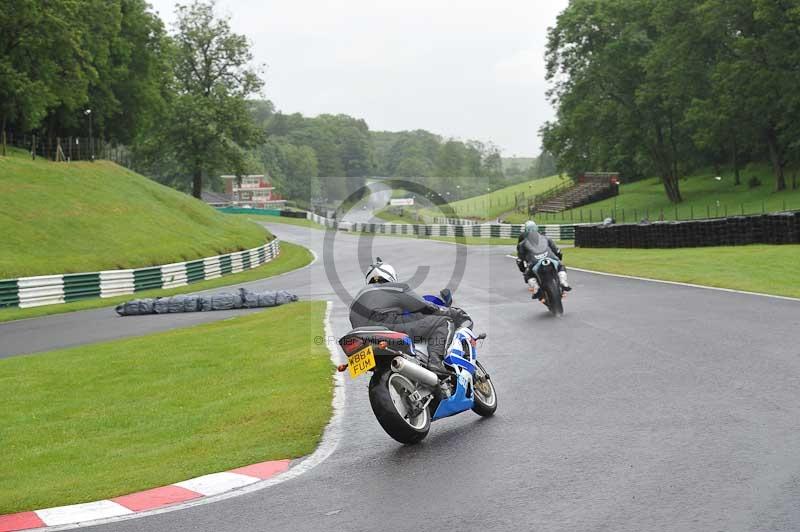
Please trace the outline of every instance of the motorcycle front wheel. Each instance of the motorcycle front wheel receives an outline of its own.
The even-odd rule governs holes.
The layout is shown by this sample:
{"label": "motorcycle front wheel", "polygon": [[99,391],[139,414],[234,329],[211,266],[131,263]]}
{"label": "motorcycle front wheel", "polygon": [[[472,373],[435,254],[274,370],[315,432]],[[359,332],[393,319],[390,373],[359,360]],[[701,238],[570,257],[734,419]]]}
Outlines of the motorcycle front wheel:
{"label": "motorcycle front wheel", "polygon": [[489,375],[483,367],[480,362],[476,361],[477,368],[474,377],[473,387],[474,399],[474,404],[472,410],[477,414],[484,417],[489,417],[493,415],[497,408],[497,397],[495,389]]}
{"label": "motorcycle front wheel", "polygon": [[426,437],[430,429],[431,419],[429,409],[425,408],[418,412],[414,412],[408,396],[415,391],[416,387],[407,377],[391,371],[387,370],[374,373],[369,383],[369,398],[374,415],[386,433],[398,442],[409,445],[417,443]]}
{"label": "motorcycle front wheel", "polygon": [[561,290],[557,278],[551,275],[547,277],[542,287],[544,294],[546,304],[551,314],[555,316],[563,315],[564,312],[563,307]]}

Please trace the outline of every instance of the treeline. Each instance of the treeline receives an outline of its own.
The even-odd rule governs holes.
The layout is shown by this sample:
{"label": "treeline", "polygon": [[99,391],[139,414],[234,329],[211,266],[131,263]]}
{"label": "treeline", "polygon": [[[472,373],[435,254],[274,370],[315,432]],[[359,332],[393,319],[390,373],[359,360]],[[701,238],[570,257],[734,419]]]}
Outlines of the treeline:
{"label": "treeline", "polygon": [[7,0],[0,7],[0,132],[13,132],[17,138],[30,132],[47,139],[89,136],[90,127],[95,138],[126,147],[135,170],[199,197],[204,187],[220,187],[218,175],[268,172],[283,195],[302,204],[339,201],[364,184],[366,176],[404,177],[418,180],[439,193],[449,192],[451,198],[467,197],[533,177],[549,164],[535,164],[526,171],[504,171],[499,150],[492,144],[443,138],[427,131],[371,132],[364,120],[344,115],[323,115],[313,118],[277,112],[271,102],[258,99],[263,86],[260,67],[254,65],[249,39],[230,30],[229,18],[217,16],[213,0],[196,0],[176,7],[176,22],[169,31],[145,0]]}
{"label": "treeline", "polygon": [[151,12],[145,0],[59,0],[39,1],[5,0],[0,7],[0,127],[1,131],[37,132],[47,137],[88,136],[88,121],[91,114],[97,136],[129,144],[163,109],[169,60],[165,31],[161,20]]}
{"label": "treeline", "polygon": [[496,185],[504,180],[501,157],[497,146],[474,140],[462,141],[454,139],[446,139],[425,130],[399,132],[375,131],[372,136],[378,163],[376,169],[378,175],[405,179],[423,185],[433,193],[453,199],[458,199],[483,193],[489,188]]}
{"label": "treeline", "polygon": [[362,120],[345,115],[322,115],[311,119],[300,114],[284,114],[276,111],[271,101],[253,101],[249,104],[258,128],[264,133],[264,141],[251,150],[251,171],[267,172],[274,181],[279,193],[305,207],[313,200],[332,202],[342,200],[365,183],[365,177],[373,175],[374,163],[373,151],[367,124]]}
{"label": "treeline", "polygon": [[263,87],[258,68],[253,68],[249,42],[245,37],[232,32],[227,18],[216,17],[214,1],[196,1],[176,7],[177,22],[170,34],[145,0],[6,0],[0,8],[0,127],[1,131],[30,132],[49,138],[87,135],[92,122],[94,136],[113,143],[125,144],[132,152],[135,169],[182,189],[189,190],[198,198],[209,177],[224,173],[243,173],[247,163],[247,149],[264,139],[252,119],[247,101]]}
{"label": "treeline", "polygon": [[524,172],[513,169],[505,175],[499,151],[495,146],[477,141],[462,141],[444,138],[424,130],[396,132],[370,131],[364,120],[344,115],[323,115],[311,118],[298,114],[286,114],[276,111],[271,101],[252,101],[251,110],[259,128],[265,133],[265,141],[250,152],[253,171],[268,172],[275,182],[279,192],[301,204],[317,200],[340,200],[364,182],[363,177],[376,176],[412,179],[439,193],[450,192],[450,197],[465,197],[524,180],[539,177],[538,172],[555,170],[551,157],[545,156],[543,165],[537,161]]}
{"label": "treeline", "polygon": [[[731,166],[739,185],[741,167],[748,162],[770,161],[778,191],[787,188],[787,170],[800,162],[800,0],[572,0],[550,31],[546,55],[548,80],[553,84],[550,95],[557,108],[557,118],[542,129],[544,147],[555,155],[561,169],[573,174],[588,170],[614,170],[630,180],[658,174],[671,201],[681,202],[680,177],[697,168]],[[792,173],[792,186],[796,188],[796,171]]]}

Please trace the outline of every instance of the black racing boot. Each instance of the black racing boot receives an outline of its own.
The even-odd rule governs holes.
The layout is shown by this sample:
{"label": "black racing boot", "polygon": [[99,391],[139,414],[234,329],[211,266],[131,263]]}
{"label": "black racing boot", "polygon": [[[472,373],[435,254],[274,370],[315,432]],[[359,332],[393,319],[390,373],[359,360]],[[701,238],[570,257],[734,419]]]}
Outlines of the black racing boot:
{"label": "black racing boot", "polygon": [[451,372],[443,365],[442,361],[437,358],[439,357],[431,356],[428,361],[428,365],[427,369],[435,373],[441,378],[445,378],[450,376]]}

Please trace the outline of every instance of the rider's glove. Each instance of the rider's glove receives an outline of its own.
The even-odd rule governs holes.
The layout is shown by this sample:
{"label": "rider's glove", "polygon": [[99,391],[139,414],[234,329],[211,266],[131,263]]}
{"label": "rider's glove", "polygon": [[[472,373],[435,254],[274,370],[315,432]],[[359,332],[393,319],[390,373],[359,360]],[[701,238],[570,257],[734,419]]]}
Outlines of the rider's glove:
{"label": "rider's glove", "polygon": [[557,255],[558,259],[562,261],[563,261],[563,251],[559,251]]}
{"label": "rider's glove", "polygon": [[522,259],[517,258],[516,261],[517,266],[520,272],[523,273],[524,273],[526,268],[525,263]]}
{"label": "rider's glove", "polygon": [[470,316],[462,309],[454,307],[450,309],[450,313],[449,317],[453,320],[457,327],[464,323],[471,320]]}

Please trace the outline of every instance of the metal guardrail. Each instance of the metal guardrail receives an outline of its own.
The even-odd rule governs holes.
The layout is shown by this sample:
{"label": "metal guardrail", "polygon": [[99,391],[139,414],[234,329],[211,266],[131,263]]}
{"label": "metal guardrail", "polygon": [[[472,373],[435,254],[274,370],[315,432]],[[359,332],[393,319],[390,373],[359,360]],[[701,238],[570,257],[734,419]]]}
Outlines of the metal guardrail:
{"label": "metal guardrail", "polygon": [[[524,224],[484,224],[464,225],[442,224],[409,224],[342,222],[320,216],[313,213],[308,213],[308,219],[323,226],[343,231],[396,235],[411,235],[423,237],[464,237],[487,238],[517,238],[524,229]],[[574,238],[575,232],[575,225],[539,225],[539,232],[557,240],[570,240]]]}
{"label": "metal guardrail", "polygon": [[0,307],[17,307],[24,308],[63,303],[82,299],[98,297],[105,298],[136,293],[145,290],[177,287],[250,269],[271,261],[280,254],[280,242],[276,239],[261,246],[248,250],[190,261],[136,269],[113,270],[85,273],[39,276],[0,280]]}

